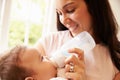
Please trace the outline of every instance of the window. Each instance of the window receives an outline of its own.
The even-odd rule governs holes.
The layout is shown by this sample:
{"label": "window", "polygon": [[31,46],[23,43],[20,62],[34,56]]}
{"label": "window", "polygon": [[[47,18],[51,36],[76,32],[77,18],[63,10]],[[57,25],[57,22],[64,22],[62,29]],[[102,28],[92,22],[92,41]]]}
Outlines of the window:
{"label": "window", "polygon": [[[53,15],[52,5],[53,7],[53,0],[0,0],[3,3],[0,3],[1,4],[5,6],[1,7],[0,5],[1,8],[3,8],[3,12],[0,12],[0,13],[2,17],[1,22],[0,20],[1,25],[0,44],[0,51],[5,50],[5,49],[16,45],[17,44],[23,44],[30,45],[34,45],[35,42],[44,34],[44,31],[49,32],[48,28],[51,29],[49,28],[53,29],[52,31],[56,29],[50,28],[56,25],[55,24],[55,19],[53,19],[55,12]],[[51,17],[52,14],[52,20],[50,19]],[[2,13],[4,14],[1,14]]]}
{"label": "window", "polygon": [[44,18],[45,14],[45,9],[46,5],[45,4],[45,0],[13,0],[11,10],[11,14],[9,28],[10,29],[9,32],[9,36],[8,45],[11,46],[15,45],[19,43],[20,44],[25,43],[23,44],[33,45],[36,41],[41,35],[42,31]]}
{"label": "window", "polygon": [[0,20],[1,18],[1,17],[2,5],[3,0],[0,0]]}

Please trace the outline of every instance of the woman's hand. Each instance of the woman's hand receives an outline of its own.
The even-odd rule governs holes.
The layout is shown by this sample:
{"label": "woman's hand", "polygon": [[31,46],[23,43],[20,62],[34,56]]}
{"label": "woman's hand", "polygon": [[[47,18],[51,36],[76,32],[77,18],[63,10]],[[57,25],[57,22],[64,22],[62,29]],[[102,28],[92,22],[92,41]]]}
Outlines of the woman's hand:
{"label": "woman's hand", "polygon": [[65,66],[66,73],[66,77],[71,80],[85,80],[85,67],[84,56],[84,52],[81,50],[77,48],[72,48],[74,49],[70,49],[69,52],[69,53],[73,54],[72,53],[79,55],[77,56],[73,55],[69,57],[65,60],[66,65]]}

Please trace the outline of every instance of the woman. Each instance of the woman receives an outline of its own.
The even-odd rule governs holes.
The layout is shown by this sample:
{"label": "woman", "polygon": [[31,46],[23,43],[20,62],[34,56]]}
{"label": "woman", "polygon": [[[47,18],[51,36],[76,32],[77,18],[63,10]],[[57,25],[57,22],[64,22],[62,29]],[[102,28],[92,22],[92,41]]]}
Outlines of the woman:
{"label": "woman", "polygon": [[39,40],[37,44],[36,43],[36,47],[38,50],[42,50],[42,54],[45,55],[50,56],[54,55],[54,52],[58,49],[65,43],[72,38],[83,31],[86,31],[90,33],[94,39],[96,43],[96,44],[95,48],[91,51],[87,53],[85,53],[81,50],[75,48],[70,51],[72,53],[81,53],[81,61],[77,63],[74,63],[74,58],[72,61],[74,65],[74,72],[69,72],[69,63],[67,63],[65,67],[66,69],[66,77],[75,80],[112,80],[115,78],[116,74],[119,74],[120,66],[120,43],[117,38],[116,33],[117,35],[117,28],[118,26],[116,22],[115,18],[113,14],[109,3],[108,0],[55,0],[56,4],[57,20],[57,27],[59,32],[50,35]]}

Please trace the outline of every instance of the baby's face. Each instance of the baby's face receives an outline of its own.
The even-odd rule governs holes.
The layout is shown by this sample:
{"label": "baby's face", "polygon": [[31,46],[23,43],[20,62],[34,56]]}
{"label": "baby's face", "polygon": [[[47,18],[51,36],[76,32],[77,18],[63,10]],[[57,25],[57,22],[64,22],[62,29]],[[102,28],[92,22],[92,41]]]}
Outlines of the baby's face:
{"label": "baby's face", "polygon": [[27,67],[25,68],[31,69],[36,73],[39,75],[35,75],[35,78],[37,78],[37,80],[50,80],[48,79],[52,78],[56,76],[57,71],[53,64],[50,63],[52,62],[44,60],[43,56],[40,55],[40,54],[36,49],[32,48],[28,48],[22,53],[20,53],[20,58],[22,66]]}

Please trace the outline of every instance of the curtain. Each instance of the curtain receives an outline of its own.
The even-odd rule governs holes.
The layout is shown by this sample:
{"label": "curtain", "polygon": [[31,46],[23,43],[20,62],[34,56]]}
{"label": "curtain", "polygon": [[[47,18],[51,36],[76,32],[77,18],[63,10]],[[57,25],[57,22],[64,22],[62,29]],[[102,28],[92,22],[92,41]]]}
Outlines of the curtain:
{"label": "curtain", "polygon": [[0,17],[1,15],[0,20],[0,29],[1,27],[0,32],[0,51],[2,51],[6,49],[7,49],[8,45],[8,32],[9,30],[8,25],[10,17],[10,13],[11,5],[12,0],[3,0],[1,4],[2,4],[1,9],[1,10],[0,14],[1,12]]}
{"label": "curtain", "polygon": [[56,32],[57,31],[56,26],[56,15],[55,4],[54,0],[46,0],[47,5],[46,12],[46,16],[45,17],[43,29],[42,36],[44,36],[52,32]]}

